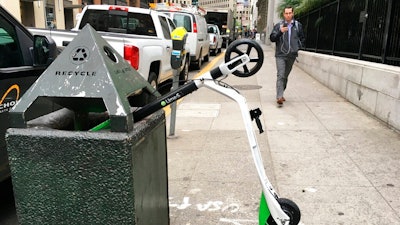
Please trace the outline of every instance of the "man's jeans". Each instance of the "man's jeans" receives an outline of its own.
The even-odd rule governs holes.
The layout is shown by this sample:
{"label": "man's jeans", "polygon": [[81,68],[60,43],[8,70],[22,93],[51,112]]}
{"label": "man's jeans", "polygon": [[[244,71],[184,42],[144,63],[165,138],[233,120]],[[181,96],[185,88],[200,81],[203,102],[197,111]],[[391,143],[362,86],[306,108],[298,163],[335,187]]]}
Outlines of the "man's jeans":
{"label": "man's jeans", "polygon": [[295,58],[285,57],[276,57],[277,77],[276,88],[277,96],[276,94],[277,99],[278,99],[284,96],[283,95],[287,85],[289,73],[291,72],[293,64],[294,64]]}

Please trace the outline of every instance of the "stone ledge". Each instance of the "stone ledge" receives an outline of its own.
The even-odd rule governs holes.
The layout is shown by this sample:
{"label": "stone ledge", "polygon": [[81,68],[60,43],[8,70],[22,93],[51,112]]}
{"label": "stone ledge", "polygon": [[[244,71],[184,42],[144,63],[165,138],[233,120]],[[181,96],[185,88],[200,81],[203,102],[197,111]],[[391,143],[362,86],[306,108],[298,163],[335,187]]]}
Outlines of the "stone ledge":
{"label": "stone ledge", "polygon": [[300,50],[298,60],[300,61],[296,65],[316,79],[349,101],[383,121],[395,129],[400,130],[400,67],[393,66],[377,63],[322,54],[302,51]]}

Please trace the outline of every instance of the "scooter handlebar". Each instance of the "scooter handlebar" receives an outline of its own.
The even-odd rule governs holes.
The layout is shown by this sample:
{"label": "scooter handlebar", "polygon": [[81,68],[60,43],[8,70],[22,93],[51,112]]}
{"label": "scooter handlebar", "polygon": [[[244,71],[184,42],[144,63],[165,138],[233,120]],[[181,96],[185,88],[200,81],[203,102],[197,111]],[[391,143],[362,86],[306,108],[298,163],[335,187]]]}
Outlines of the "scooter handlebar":
{"label": "scooter handlebar", "polygon": [[220,77],[225,76],[232,73],[238,69],[239,68],[245,66],[249,61],[250,63],[250,59],[248,55],[244,54],[233,59],[228,62],[222,64],[210,71],[211,77],[214,79],[216,79]]}

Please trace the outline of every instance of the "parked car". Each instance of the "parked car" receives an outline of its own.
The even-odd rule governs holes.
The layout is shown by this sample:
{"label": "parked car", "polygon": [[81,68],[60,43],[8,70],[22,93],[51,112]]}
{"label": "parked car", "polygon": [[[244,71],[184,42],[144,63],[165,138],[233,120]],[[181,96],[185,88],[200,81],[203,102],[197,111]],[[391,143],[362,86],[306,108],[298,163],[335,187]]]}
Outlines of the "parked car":
{"label": "parked car", "polygon": [[220,53],[222,48],[223,39],[222,37],[218,26],[214,24],[209,24],[207,25],[208,29],[208,32],[210,40],[210,52],[214,54],[215,55],[218,53]]}
{"label": "parked car", "polygon": [[[0,5],[0,182],[6,180],[10,175],[10,170],[7,151],[6,152],[5,133],[9,126],[9,111],[42,73],[57,55],[57,47],[53,40],[42,36],[34,36],[19,22],[7,11]],[[25,118],[28,120],[52,111],[59,107],[43,99],[39,100],[26,111]]]}
{"label": "parked car", "polygon": [[188,50],[190,54],[190,62],[195,65],[200,70],[203,61],[207,62],[209,59],[209,51],[210,45],[209,40],[209,36],[207,32],[207,24],[205,18],[201,14],[192,12],[180,11],[176,11],[158,10],[165,13],[170,16],[173,20],[177,27],[184,27],[188,33],[186,44]]}

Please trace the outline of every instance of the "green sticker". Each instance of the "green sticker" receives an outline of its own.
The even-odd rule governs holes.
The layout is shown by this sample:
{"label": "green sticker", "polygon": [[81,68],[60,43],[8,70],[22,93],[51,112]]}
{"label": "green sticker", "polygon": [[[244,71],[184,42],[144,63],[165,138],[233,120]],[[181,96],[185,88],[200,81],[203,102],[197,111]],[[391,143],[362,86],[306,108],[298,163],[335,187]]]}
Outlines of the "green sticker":
{"label": "green sticker", "polygon": [[167,105],[168,104],[164,101],[162,101],[161,103],[161,107],[162,105],[163,107]]}

